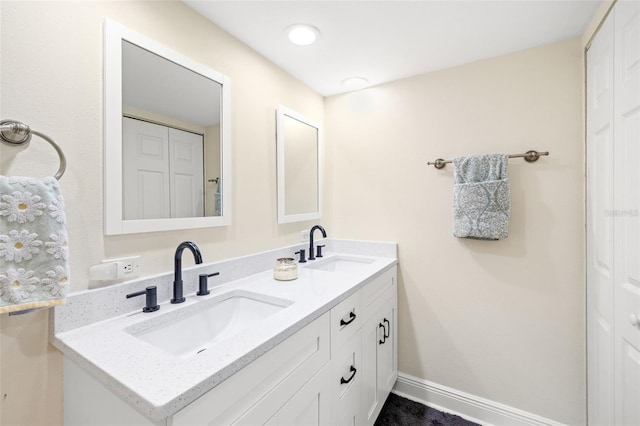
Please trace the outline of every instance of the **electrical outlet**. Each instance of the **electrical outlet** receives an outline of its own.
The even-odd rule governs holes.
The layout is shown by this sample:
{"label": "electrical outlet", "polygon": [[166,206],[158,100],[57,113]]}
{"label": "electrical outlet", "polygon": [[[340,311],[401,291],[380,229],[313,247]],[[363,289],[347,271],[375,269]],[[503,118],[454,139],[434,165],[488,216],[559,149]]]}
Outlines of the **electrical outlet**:
{"label": "electrical outlet", "polygon": [[140,266],[140,256],[131,256],[131,257],[103,260],[102,263],[107,263],[118,262],[122,264],[121,269],[118,274],[118,275],[122,274],[128,276],[138,275],[138,273]]}
{"label": "electrical outlet", "polygon": [[301,242],[308,242],[309,240],[309,234],[310,230],[308,229],[306,230],[304,230],[300,231]]}

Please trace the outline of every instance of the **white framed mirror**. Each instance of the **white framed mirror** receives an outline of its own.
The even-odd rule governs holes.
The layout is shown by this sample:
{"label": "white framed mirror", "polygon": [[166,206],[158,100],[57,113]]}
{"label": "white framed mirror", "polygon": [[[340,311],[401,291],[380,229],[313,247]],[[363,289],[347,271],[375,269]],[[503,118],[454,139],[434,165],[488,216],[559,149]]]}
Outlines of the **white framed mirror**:
{"label": "white framed mirror", "polygon": [[278,201],[278,224],[320,219],[322,212],[322,130],[318,123],[280,104],[277,109],[277,161]]}
{"label": "white framed mirror", "polygon": [[230,139],[231,83],[229,78],[151,39],[106,18],[104,25],[104,164],[105,234],[111,235],[223,226],[231,224],[231,143]]}

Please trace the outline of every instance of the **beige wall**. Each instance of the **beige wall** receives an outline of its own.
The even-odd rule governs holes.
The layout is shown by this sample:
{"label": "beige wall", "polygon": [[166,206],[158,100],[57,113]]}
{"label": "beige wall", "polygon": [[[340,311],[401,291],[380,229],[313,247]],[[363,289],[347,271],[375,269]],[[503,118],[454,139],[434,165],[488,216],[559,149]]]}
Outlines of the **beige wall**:
{"label": "beige wall", "polygon": [[[311,227],[309,223],[276,225],[275,107],[282,104],[323,123],[323,98],[178,1],[130,1],[16,2],[1,0],[0,46],[1,68],[0,118],[18,119],[47,134],[60,144],[67,156],[68,166],[60,186],[65,197],[70,240],[71,290],[77,291],[89,288],[87,269],[103,259],[135,254],[142,255],[141,275],[145,275],[172,270],[174,249],[182,240],[192,240],[200,246],[206,262],[298,242],[299,230]],[[115,20],[230,77],[232,82],[233,225],[223,228],[109,237],[103,237],[102,150],[102,30],[105,16]],[[46,310],[23,316],[0,316],[0,425],[43,425],[61,423],[62,380],[60,355],[47,341],[48,316]],[[27,150],[0,145],[0,175],[52,175],[59,165],[56,155],[45,142],[35,137]],[[326,217],[322,222],[331,233],[331,223]],[[185,256],[185,266],[193,261]]]}
{"label": "beige wall", "polygon": [[[66,198],[71,246],[72,290],[87,289],[87,268],[105,258],[142,254],[142,275],[171,270],[173,251],[180,240],[191,239],[201,247],[206,262],[292,243],[309,223],[276,225],[275,106],[281,103],[319,121],[326,120],[325,228],[335,237],[398,241],[400,253],[400,370],[412,375],[570,424],[584,424],[585,403],[583,233],[582,43],[579,39],[498,57],[325,100],[178,2],[15,2],[0,1],[0,118],[17,118],[52,136],[67,152],[69,167],[60,184]],[[110,17],[233,78],[233,224],[226,228],[112,237],[102,235],[102,18]],[[0,316],[0,425],[61,424],[61,357],[47,342],[48,317],[45,311],[18,317]],[[535,164],[511,160],[512,198],[511,236],[507,241],[489,242],[459,240],[451,237],[452,167],[439,171],[425,165],[428,160],[482,152],[522,152],[532,148],[552,153]],[[0,146],[0,174],[25,175],[52,173],[58,168],[55,153],[36,137],[27,150]]]}
{"label": "beige wall", "polygon": [[[327,204],[334,234],[347,238],[390,240],[399,242],[399,371],[569,424],[585,423],[584,250],[584,169],[582,107],[583,86],[581,41],[573,40],[528,50],[325,99],[329,200]],[[529,149],[548,150],[551,154],[532,165],[516,159],[509,161],[512,209],[509,239],[493,242],[459,239],[452,237],[452,166],[437,171],[426,161],[476,153],[522,153]]]}

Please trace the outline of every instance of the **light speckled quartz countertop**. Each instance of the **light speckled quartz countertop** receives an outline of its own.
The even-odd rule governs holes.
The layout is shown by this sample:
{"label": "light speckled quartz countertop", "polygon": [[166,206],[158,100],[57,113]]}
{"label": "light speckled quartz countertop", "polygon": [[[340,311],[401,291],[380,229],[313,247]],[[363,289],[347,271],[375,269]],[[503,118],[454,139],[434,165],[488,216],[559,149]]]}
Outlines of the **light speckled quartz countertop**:
{"label": "light speckled quartz countertop", "polygon": [[[278,281],[273,278],[272,267],[278,257],[294,257],[293,252],[305,247],[300,244],[257,254],[193,267],[184,271],[186,303],[175,305],[169,303],[173,277],[170,273],[70,295],[66,305],[54,308],[50,340],[58,349],[123,399],[153,420],[160,420],[172,415],[329,310],[375,277],[397,264],[396,244],[345,240],[325,239],[325,257],[320,262],[339,255],[360,256],[374,260],[354,273],[331,272],[309,268],[312,262],[300,265],[298,279],[291,281]],[[242,292],[256,293],[268,300],[272,297],[294,302],[256,324],[217,343],[208,350],[189,357],[177,357],[151,345],[130,334],[131,330],[144,328],[154,319],[170,321],[169,316],[181,316],[185,310],[192,310]],[[126,294],[143,289],[149,285],[157,285],[160,310],[152,313],[142,313],[144,298],[125,299]],[[195,297],[198,273],[220,272],[220,276],[209,279],[211,295]]]}

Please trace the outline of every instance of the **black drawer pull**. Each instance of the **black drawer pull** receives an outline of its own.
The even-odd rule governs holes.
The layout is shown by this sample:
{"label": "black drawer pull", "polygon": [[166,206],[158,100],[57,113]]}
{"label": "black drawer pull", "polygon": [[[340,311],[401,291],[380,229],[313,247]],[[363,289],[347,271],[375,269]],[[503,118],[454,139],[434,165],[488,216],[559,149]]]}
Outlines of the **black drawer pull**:
{"label": "black drawer pull", "polygon": [[341,386],[343,384],[346,384],[352,381],[354,378],[356,374],[357,370],[352,364],[350,367],[351,376],[347,379],[344,379],[344,377],[341,377],[340,382]]}
{"label": "black drawer pull", "polygon": [[385,343],[386,341],[387,335],[386,331],[386,327],[381,323],[379,323],[379,328],[382,328],[383,330],[383,339],[378,341],[380,345]]}
{"label": "black drawer pull", "polygon": [[[386,339],[390,337],[390,323],[386,318],[382,321],[385,322],[386,322],[387,326],[385,328],[385,333],[384,337],[386,342]],[[388,330],[387,328],[388,326]]]}
{"label": "black drawer pull", "polygon": [[345,326],[353,322],[356,318],[356,314],[352,311],[350,312],[349,313],[349,319],[350,320],[346,321],[343,319],[340,320],[340,326]]}

